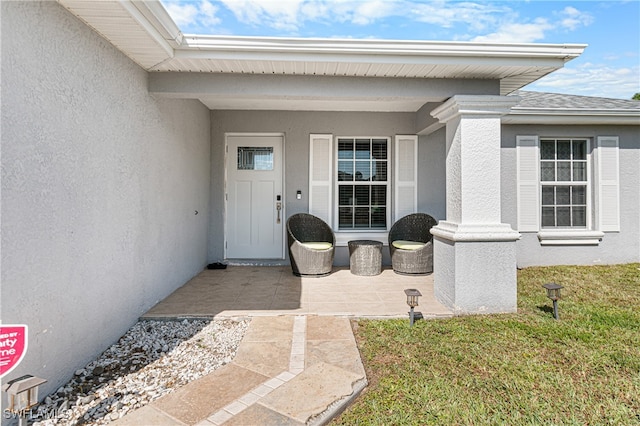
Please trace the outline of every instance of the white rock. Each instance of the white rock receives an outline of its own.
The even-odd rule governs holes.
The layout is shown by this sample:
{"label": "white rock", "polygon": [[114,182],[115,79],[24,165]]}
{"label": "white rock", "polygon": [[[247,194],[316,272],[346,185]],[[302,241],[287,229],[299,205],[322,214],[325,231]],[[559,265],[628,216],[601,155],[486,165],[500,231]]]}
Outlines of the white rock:
{"label": "white rock", "polygon": [[[88,363],[86,368],[77,370],[76,375],[67,385],[61,387],[45,401],[43,409],[50,413],[58,406],[59,417],[39,422],[40,426],[74,425],[80,422],[87,425],[106,424],[123,416],[129,411],[147,404],[189,382],[209,373],[232,360],[248,326],[249,321],[215,320],[210,322],[199,320],[184,320],[179,322],[167,321],[142,321],[137,323],[115,344],[111,346],[97,359]],[[89,375],[97,365],[104,368],[99,377]],[[66,409],[70,401],[77,401],[71,409]],[[165,354],[159,353],[155,348],[161,349]]]}

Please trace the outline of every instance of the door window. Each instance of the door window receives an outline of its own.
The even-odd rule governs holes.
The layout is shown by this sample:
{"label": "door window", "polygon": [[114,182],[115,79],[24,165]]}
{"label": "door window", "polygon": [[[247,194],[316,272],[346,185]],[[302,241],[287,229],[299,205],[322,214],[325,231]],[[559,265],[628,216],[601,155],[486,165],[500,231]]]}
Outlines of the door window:
{"label": "door window", "polygon": [[269,171],[273,170],[274,164],[273,147],[243,147],[237,147],[237,170],[252,170]]}

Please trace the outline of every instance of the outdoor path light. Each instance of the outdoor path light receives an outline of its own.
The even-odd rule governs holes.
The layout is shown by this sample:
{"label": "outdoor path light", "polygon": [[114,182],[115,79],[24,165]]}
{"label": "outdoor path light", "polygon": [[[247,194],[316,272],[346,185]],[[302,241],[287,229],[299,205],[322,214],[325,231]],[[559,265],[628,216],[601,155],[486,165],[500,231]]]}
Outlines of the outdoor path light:
{"label": "outdoor path light", "polygon": [[23,414],[33,406],[38,403],[38,386],[48,381],[47,380],[30,375],[25,375],[7,382],[2,388],[3,391],[7,392],[8,398],[8,410],[13,413],[19,415],[19,424],[23,425]]}
{"label": "outdoor path light", "polygon": [[547,297],[553,301],[553,309],[554,317],[557,321],[559,319],[558,315],[557,300],[561,298],[561,289],[565,287],[555,283],[547,283],[543,285],[547,292]]}
{"label": "outdoor path light", "polygon": [[405,289],[404,291],[407,296],[407,303],[410,308],[410,326],[413,326],[414,322],[414,307],[418,306],[418,300],[419,296],[422,296],[419,290],[415,289]]}

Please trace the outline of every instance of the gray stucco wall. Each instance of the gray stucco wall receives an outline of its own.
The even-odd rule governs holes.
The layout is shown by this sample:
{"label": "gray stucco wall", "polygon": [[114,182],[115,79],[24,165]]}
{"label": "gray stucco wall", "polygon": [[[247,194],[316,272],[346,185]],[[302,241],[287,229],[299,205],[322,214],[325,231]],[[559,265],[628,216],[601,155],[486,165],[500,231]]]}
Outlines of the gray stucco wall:
{"label": "gray stucco wall", "polygon": [[555,137],[586,137],[594,139],[598,136],[619,136],[620,182],[620,210],[621,232],[607,232],[599,245],[541,246],[536,233],[522,233],[522,237],[517,243],[517,261],[519,267],[540,265],[575,264],[587,265],[624,263],[640,261],[640,128],[636,126],[552,126],[530,125],[502,125],[502,177],[501,181],[502,191],[502,220],[517,230],[516,135],[535,135]]}
{"label": "gray stucco wall", "polygon": [[446,217],[446,128],[444,127],[430,135],[419,135],[418,168],[418,211],[428,213],[437,220],[444,220]]}
{"label": "gray stucco wall", "polygon": [[[285,218],[300,212],[308,212],[309,148],[309,134],[314,133],[328,133],[337,136],[387,136],[392,137],[397,134],[415,134],[415,113],[320,112],[285,111],[211,111],[212,126],[211,211],[212,220],[209,232],[209,261],[215,261],[223,258],[224,224],[224,155],[225,133],[232,132],[280,132],[285,134]],[[345,246],[337,248],[335,265],[348,265],[348,250]],[[296,190],[301,190],[303,195],[301,201],[295,198]],[[383,262],[388,263],[388,253],[385,249]]]}
{"label": "gray stucco wall", "polygon": [[23,362],[5,380],[30,373],[47,379],[42,395],[52,391],[121,336],[140,315],[206,266],[210,163],[210,134],[209,111],[196,100],[156,100],[147,93],[147,73],[110,45],[55,2],[1,2],[2,64],[2,218],[1,323],[29,325],[29,350]]}

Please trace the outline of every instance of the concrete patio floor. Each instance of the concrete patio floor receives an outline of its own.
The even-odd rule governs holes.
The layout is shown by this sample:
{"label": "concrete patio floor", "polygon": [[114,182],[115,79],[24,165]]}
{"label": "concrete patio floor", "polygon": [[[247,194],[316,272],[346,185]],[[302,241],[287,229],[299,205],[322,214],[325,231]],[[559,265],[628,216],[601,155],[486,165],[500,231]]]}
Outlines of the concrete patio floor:
{"label": "concrete patio floor", "polygon": [[143,315],[142,319],[164,319],[184,317],[226,318],[248,316],[299,315],[321,315],[374,318],[409,317],[404,289],[416,287],[422,294],[416,312],[420,312],[424,318],[453,317],[453,312],[438,302],[433,295],[433,275],[414,276],[400,275],[387,268],[379,275],[370,277],[353,275],[348,268],[335,268],[329,276],[317,278],[295,277],[288,266],[230,266],[223,270],[205,270],[156,305]]}

